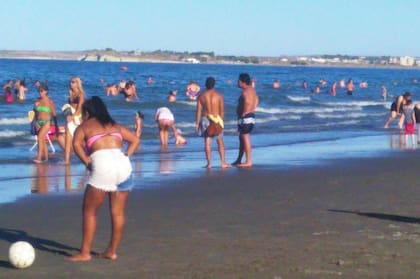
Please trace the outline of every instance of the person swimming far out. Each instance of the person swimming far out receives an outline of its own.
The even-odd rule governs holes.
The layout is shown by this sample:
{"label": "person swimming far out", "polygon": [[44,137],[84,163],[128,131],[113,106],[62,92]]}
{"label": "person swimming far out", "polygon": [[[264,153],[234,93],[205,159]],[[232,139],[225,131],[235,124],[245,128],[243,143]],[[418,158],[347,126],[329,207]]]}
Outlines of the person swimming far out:
{"label": "person swimming far out", "polygon": [[273,89],[277,89],[280,88],[281,85],[279,80],[276,79],[276,81],[275,79],[272,85]]}
{"label": "person swimming far out", "polygon": [[330,93],[332,96],[336,96],[337,90],[337,82],[333,82],[333,83],[330,89]]}
{"label": "person swimming far out", "polygon": [[154,84],[155,82],[151,76],[149,76],[146,82],[148,85]]}
{"label": "person swimming far out", "polygon": [[135,85],[134,81],[131,81],[131,80],[127,82],[126,83],[122,93],[124,94],[125,98],[126,101],[129,102],[133,101],[134,99],[138,99],[137,91]]}
{"label": "person swimming far out", "polygon": [[200,87],[195,81],[191,81],[187,86],[186,94],[190,99],[191,100],[196,100],[200,92]]}
{"label": "person swimming far out", "polygon": [[353,95],[354,88],[354,84],[352,79],[349,79],[346,85],[347,89],[347,95]]}
{"label": "person swimming far out", "polygon": [[11,89],[11,87],[6,87],[4,91],[4,96],[6,103],[12,103],[14,102],[14,98],[13,93]]}
{"label": "person swimming far out", "polygon": [[16,80],[14,86],[15,92],[17,99],[18,100],[22,101],[26,99],[26,92],[28,89],[26,86],[25,80]]}
{"label": "person swimming far out", "polygon": [[172,103],[172,102],[176,102],[176,100],[177,90],[170,90],[168,94],[168,98],[167,96],[168,101]]}

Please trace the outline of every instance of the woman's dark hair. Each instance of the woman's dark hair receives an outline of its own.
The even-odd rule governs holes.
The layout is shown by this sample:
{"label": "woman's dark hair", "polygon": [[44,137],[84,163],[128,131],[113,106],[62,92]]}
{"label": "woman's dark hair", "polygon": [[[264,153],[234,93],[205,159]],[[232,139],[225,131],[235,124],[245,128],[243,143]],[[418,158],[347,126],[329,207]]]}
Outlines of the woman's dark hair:
{"label": "woman's dark hair", "polygon": [[116,123],[112,117],[110,115],[104,103],[101,99],[101,98],[97,96],[94,96],[84,102],[82,108],[83,115],[86,111],[89,115],[89,119],[92,118],[96,118],[104,127],[106,124],[110,124],[114,125]]}
{"label": "woman's dark hair", "polygon": [[46,82],[45,81],[41,83],[40,84],[38,88],[38,91],[41,92],[43,90],[48,92],[48,86]]}
{"label": "woman's dark hair", "polygon": [[141,111],[137,111],[136,114],[136,115],[142,119],[144,119],[144,115]]}

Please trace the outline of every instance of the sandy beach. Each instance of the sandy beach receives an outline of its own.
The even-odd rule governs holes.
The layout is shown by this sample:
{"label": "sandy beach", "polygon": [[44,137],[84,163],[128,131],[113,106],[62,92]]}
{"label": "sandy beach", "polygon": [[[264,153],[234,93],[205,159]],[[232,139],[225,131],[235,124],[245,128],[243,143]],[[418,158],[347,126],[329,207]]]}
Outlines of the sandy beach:
{"label": "sandy beach", "polygon": [[[420,192],[418,186],[418,171],[420,164],[417,152],[404,152],[392,158],[346,159],[331,161],[328,165],[291,168],[284,170],[255,165],[252,169],[222,171],[215,169],[197,178],[171,181],[171,186],[163,189],[135,190],[131,194],[127,210],[128,215],[125,233],[118,253],[119,257],[115,262],[96,258],[86,263],[67,262],[64,257],[75,252],[81,242],[81,212],[82,194],[67,195],[59,194],[40,195],[0,206],[0,278],[7,278],[378,278],[420,278]],[[10,243],[24,239],[35,245],[37,258],[31,268],[18,270],[10,266],[7,254]],[[99,213],[99,222],[94,245],[94,252],[101,252],[106,246],[111,231],[106,204]]]}

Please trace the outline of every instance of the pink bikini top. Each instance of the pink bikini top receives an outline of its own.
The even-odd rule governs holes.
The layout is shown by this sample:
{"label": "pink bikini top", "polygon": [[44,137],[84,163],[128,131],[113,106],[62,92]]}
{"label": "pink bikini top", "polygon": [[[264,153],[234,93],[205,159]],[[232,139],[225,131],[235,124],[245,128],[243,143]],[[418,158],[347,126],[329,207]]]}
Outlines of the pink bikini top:
{"label": "pink bikini top", "polygon": [[117,137],[122,140],[123,138],[120,132],[114,132],[110,133],[101,133],[90,137],[86,142],[86,146],[89,150],[91,147],[96,141],[105,136],[113,136]]}

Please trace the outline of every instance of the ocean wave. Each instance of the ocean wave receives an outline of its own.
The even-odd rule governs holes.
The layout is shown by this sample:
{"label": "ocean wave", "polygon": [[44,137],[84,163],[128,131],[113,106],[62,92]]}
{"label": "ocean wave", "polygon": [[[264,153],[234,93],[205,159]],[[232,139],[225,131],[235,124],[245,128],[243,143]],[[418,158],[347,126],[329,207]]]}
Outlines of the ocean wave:
{"label": "ocean wave", "polygon": [[256,112],[271,114],[304,114],[313,113],[338,112],[359,111],[363,109],[360,107],[311,107],[289,108],[267,108],[257,107]]}
{"label": "ocean wave", "polygon": [[292,96],[286,95],[287,98],[292,101],[296,102],[300,102],[311,101],[311,97],[307,96]]}
{"label": "ocean wave", "polygon": [[337,114],[326,114],[319,113],[315,114],[316,117],[324,119],[327,118],[339,119],[340,118],[359,118],[368,116],[368,114],[364,113],[355,113]]}
{"label": "ocean wave", "polygon": [[[344,102],[314,102],[316,103],[327,106],[352,106],[357,107],[376,106],[382,106],[387,103],[385,103],[382,101],[348,101]],[[388,103],[390,104],[386,106],[388,106],[392,103]]]}
{"label": "ocean wave", "polygon": [[0,125],[20,125],[29,124],[29,120],[28,117],[18,117],[16,118],[0,118]]}
{"label": "ocean wave", "polygon": [[195,128],[195,122],[176,122],[175,125],[177,127],[187,128],[191,128],[191,127]]}
{"label": "ocean wave", "polygon": [[261,118],[257,118],[256,121],[257,124],[264,123],[273,122],[281,120],[301,120],[302,118],[302,116],[300,115],[294,115],[290,114],[288,115],[276,117]]}
{"label": "ocean wave", "polygon": [[177,101],[178,104],[182,104],[184,105],[196,107],[196,101]]}
{"label": "ocean wave", "polygon": [[20,131],[0,131],[0,138],[10,138],[26,135],[28,134],[28,132]]}
{"label": "ocean wave", "polygon": [[[344,121],[338,121],[322,123],[317,123],[317,128],[325,127],[340,126],[349,126],[358,124],[362,121],[356,120],[346,120]],[[298,124],[300,125],[283,125],[282,128],[287,129],[297,129],[295,128],[304,129],[309,129],[313,127],[313,125],[308,124],[306,125],[304,124],[305,122],[301,123]]]}

